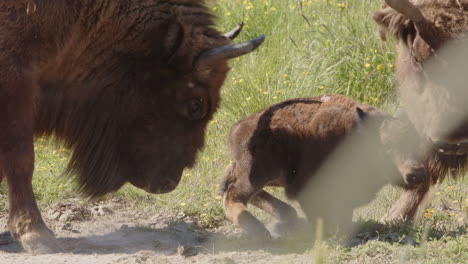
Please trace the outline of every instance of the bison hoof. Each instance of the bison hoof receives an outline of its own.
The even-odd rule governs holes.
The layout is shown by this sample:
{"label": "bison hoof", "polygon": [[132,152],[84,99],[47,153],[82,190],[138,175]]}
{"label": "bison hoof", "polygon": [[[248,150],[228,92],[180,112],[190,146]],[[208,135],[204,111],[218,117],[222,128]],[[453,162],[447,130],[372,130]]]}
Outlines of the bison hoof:
{"label": "bison hoof", "polygon": [[61,251],[62,249],[60,245],[54,235],[52,231],[45,227],[38,231],[33,231],[23,234],[20,239],[22,245],[25,251],[29,253],[38,254],[46,254],[55,253]]}

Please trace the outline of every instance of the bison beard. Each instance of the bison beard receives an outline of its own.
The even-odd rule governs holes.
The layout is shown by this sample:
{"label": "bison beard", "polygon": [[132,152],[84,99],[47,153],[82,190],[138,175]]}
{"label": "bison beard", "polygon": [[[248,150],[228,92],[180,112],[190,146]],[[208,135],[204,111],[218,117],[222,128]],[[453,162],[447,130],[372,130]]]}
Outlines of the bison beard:
{"label": "bison beard", "polygon": [[468,95],[466,82],[464,76],[468,59],[468,53],[466,33],[468,29],[468,0],[385,0],[381,10],[374,13],[373,17],[378,25],[382,43],[386,39],[385,35],[388,31],[394,38],[397,55],[395,64],[398,86],[408,119],[413,123],[420,133],[422,143],[427,147],[427,169],[429,176],[424,184],[404,193],[390,211],[382,220],[387,221],[404,220],[414,217],[417,210],[425,199],[431,186],[444,180],[447,175],[454,178],[464,176],[468,163],[468,157],[465,151],[456,153],[446,150],[456,148],[467,148],[453,145],[453,143],[462,143],[468,139],[468,110],[465,99]]}
{"label": "bison beard", "polygon": [[116,190],[127,182],[153,193],[168,193],[177,186],[184,168],[193,165],[197,152],[203,145],[206,125],[218,107],[220,90],[228,71],[227,60],[249,53],[258,47],[264,40],[264,36],[244,43],[227,45],[239,32],[242,26],[224,36],[212,28],[212,16],[201,0],[145,0],[141,1],[125,0],[78,0],[54,1],[38,0],[10,1],[0,1],[0,65],[2,72],[0,76],[0,182],[5,176],[9,190],[9,213],[8,226],[14,237],[20,240],[28,252],[51,252],[60,249],[53,234],[43,222],[35,200],[31,183],[34,160],[33,136],[54,136],[74,151],[66,173],[76,175],[80,191],[91,198]]}

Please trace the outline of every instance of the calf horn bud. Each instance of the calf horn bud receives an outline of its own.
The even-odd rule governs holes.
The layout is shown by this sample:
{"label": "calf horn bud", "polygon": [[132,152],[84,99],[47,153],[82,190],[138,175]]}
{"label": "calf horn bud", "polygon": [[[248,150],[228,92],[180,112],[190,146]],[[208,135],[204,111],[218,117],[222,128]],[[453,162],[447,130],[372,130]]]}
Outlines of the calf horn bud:
{"label": "calf horn bud", "polygon": [[385,0],[385,3],[393,9],[412,21],[413,22],[421,37],[435,52],[442,46],[443,42],[443,37],[445,34],[435,27],[435,25],[426,19],[418,8],[408,0]]}
{"label": "calf horn bud", "polygon": [[244,26],[244,23],[242,22],[240,22],[233,30],[229,32],[224,34],[223,36],[231,40],[234,40],[242,30]]}
{"label": "calf horn bud", "polygon": [[196,68],[201,69],[205,69],[210,68],[224,61],[247,54],[253,51],[259,47],[263,43],[265,39],[265,35],[264,34],[257,38],[241,43],[228,45],[221,47],[209,49],[203,52],[198,59],[196,63]]}

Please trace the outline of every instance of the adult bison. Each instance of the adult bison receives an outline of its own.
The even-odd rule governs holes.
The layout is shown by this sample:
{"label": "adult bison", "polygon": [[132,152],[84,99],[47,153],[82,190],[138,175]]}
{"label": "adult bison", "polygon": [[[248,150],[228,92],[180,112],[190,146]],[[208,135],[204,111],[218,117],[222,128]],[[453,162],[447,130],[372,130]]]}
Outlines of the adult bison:
{"label": "adult bison", "polygon": [[388,31],[394,38],[397,55],[395,64],[396,68],[396,77],[407,117],[412,121],[428,147],[428,170],[429,176],[425,183],[417,188],[405,192],[400,199],[383,220],[387,221],[396,220],[413,216],[420,204],[427,195],[430,186],[444,179],[446,174],[454,176],[463,175],[467,166],[468,136],[468,106],[466,102],[468,91],[465,74],[468,60],[468,43],[465,35],[468,29],[468,0],[385,0],[381,10],[374,13],[373,17],[379,26],[381,39],[385,42],[385,35]]}
{"label": "adult bison", "polygon": [[52,135],[62,140],[66,146],[74,150],[67,172],[77,175],[80,190],[90,198],[118,190],[126,181],[151,193],[165,193],[174,189],[180,180],[183,169],[193,165],[197,152],[203,145],[206,125],[218,107],[221,87],[228,71],[227,60],[249,53],[262,43],[263,37],[235,45],[228,45],[234,33],[223,35],[212,28],[212,17],[202,0],[76,0],[57,1],[36,0],[0,0],[0,180],[6,176],[9,190],[9,211],[8,228],[28,252],[51,252],[58,248],[54,235],[43,222],[35,200],[31,183],[34,165],[33,136]]}

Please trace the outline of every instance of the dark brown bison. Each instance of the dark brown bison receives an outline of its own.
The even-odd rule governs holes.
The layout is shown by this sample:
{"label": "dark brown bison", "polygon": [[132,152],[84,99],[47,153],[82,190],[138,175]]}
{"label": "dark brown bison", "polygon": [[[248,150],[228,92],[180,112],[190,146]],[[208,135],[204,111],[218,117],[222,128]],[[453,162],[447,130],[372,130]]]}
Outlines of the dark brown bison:
{"label": "dark brown bison", "polygon": [[373,18],[379,26],[380,35],[383,43],[386,39],[386,33],[390,33],[394,39],[397,55],[395,64],[397,81],[407,118],[414,124],[428,150],[427,159],[429,177],[422,185],[405,192],[389,213],[382,220],[387,221],[410,218],[414,216],[417,209],[425,198],[431,185],[442,181],[448,173],[453,177],[464,175],[467,164],[468,138],[468,108],[466,102],[468,91],[465,74],[468,60],[468,45],[466,34],[468,27],[468,0],[386,0],[381,9],[373,14]]}
{"label": "dark brown bison", "polygon": [[[315,217],[323,217],[330,228],[340,225],[346,230],[351,220],[352,210],[357,206],[371,200],[373,196],[381,187],[390,182],[409,188],[425,181],[425,168],[413,151],[415,146],[400,143],[403,138],[414,138],[416,133],[413,127],[380,111],[373,107],[355,102],[347,97],[335,95],[325,95],[318,97],[288,100],[269,107],[236,123],[232,127],[228,136],[228,145],[233,163],[226,168],[224,181],[222,185],[224,210],[227,218],[251,234],[268,239],[270,234],[263,224],[247,211],[246,204],[250,203],[268,213],[279,220],[280,225],[293,225],[297,220],[297,214],[294,208],[269,194],[263,188],[267,186],[283,187],[288,198],[298,200],[308,219],[314,222]],[[327,178],[314,181],[318,176]],[[341,152],[347,156],[336,155]]]}
{"label": "dark brown bison", "polygon": [[263,42],[264,36],[241,44],[229,45],[230,40],[239,30],[223,35],[211,27],[214,19],[201,0],[92,0],[54,1],[40,0],[20,1],[1,0],[0,6],[0,180],[6,177],[9,190],[9,211],[8,228],[28,252],[50,252],[58,248],[54,235],[43,222],[34,197],[31,181],[34,165],[33,136],[53,135],[74,151],[67,172],[76,175],[80,189],[87,196],[96,197],[119,189],[126,181],[151,193],[165,193],[177,188],[183,169],[193,165],[197,152],[203,145],[206,125],[218,107],[221,87],[229,69],[226,60],[249,53]]}

